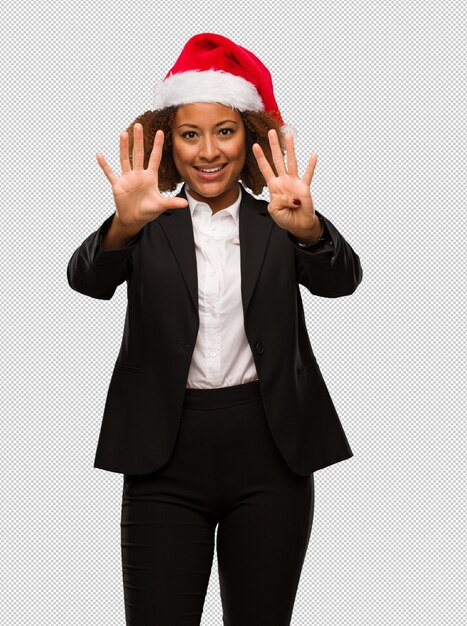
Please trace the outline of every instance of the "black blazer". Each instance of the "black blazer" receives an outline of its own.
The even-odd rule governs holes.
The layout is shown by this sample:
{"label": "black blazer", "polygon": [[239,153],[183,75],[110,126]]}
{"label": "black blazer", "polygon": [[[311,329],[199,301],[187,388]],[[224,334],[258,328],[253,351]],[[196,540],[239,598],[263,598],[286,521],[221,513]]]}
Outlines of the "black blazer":
{"label": "black blazer", "polygon": [[[155,471],[169,460],[176,440],[190,365],[199,327],[198,306],[197,265],[190,208],[167,210],[147,225],[123,249],[101,250],[101,241],[113,218],[114,212],[73,253],[67,268],[68,283],[74,290],[94,298],[110,300],[118,285],[126,281],[128,302],[122,340],[109,385],[95,458],[94,467],[126,474],[142,474]],[[255,198],[241,186],[242,197],[239,212],[239,228],[241,263],[241,286],[245,332],[254,357],[265,412],[272,436],[289,467],[296,473],[303,476],[353,455],[311,347],[305,321],[299,283],[313,294],[331,298],[352,294],[361,281],[362,271],[359,258],[332,223],[319,213],[332,240],[327,249],[315,252],[300,248],[292,235],[277,225],[269,214],[266,201]],[[185,184],[178,195],[186,198]]]}

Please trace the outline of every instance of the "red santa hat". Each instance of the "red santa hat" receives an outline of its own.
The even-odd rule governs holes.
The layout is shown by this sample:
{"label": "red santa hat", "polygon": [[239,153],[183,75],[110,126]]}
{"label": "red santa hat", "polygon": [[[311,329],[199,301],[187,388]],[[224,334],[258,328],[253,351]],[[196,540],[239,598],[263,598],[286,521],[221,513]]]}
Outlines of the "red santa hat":
{"label": "red santa hat", "polygon": [[175,64],[164,79],[157,83],[154,90],[154,109],[159,110],[167,107],[199,102],[213,102],[230,106],[240,111],[267,111],[281,124],[283,131],[295,133],[292,126],[285,127],[274,96],[272,80],[270,73],[264,64],[251,52],[223,36],[211,33],[200,33],[188,40]]}

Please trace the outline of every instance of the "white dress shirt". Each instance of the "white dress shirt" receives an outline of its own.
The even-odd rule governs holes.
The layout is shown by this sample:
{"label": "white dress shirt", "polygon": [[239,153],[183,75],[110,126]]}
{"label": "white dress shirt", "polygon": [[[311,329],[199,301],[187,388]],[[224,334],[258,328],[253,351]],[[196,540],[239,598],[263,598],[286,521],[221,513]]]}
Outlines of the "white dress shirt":
{"label": "white dress shirt", "polygon": [[203,202],[199,202],[190,195],[188,185],[186,192],[192,219],[197,263],[199,318],[200,324],[187,381],[187,388],[217,388],[247,383],[258,379],[252,352],[245,333],[241,291],[239,222],[239,208],[241,200],[241,188],[238,184],[239,193],[236,201],[230,206],[213,214],[209,205]]}

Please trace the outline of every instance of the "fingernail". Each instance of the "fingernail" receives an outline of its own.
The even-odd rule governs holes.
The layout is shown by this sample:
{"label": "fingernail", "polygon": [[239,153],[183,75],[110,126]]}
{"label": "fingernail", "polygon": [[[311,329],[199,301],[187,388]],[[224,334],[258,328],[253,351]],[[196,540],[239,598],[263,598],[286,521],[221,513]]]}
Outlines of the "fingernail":
{"label": "fingernail", "polygon": [[298,199],[293,199],[293,204],[298,206],[301,205],[301,201]]}

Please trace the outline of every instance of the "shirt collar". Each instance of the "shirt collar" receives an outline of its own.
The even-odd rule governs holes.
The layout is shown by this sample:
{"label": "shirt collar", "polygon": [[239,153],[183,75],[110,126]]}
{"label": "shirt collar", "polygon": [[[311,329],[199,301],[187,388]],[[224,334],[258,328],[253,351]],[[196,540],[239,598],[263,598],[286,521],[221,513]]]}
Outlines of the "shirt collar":
{"label": "shirt collar", "polygon": [[[241,187],[238,183],[238,196],[234,203],[222,210],[227,212],[231,214],[237,226],[239,222],[238,220],[239,208],[241,201],[242,195],[241,191]],[[206,203],[198,201],[191,196],[188,190],[188,185],[185,185],[185,191],[186,195],[189,205],[191,216],[192,216],[195,209],[198,204],[206,206],[210,206]]]}

